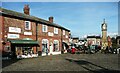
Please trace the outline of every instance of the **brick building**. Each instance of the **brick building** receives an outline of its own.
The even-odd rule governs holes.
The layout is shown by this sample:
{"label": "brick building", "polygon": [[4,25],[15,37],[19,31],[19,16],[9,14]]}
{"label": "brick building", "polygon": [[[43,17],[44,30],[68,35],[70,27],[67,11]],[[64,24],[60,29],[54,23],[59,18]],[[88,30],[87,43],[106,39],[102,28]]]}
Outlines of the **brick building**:
{"label": "brick building", "polygon": [[79,42],[79,37],[72,37],[72,41],[74,44]]}
{"label": "brick building", "polygon": [[37,57],[39,55],[45,56],[47,54],[46,52],[48,51],[48,55],[62,54],[61,53],[61,51],[65,52],[63,51],[67,48],[63,48],[64,46],[63,42],[67,44],[69,43],[69,38],[70,30],[67,29],[53,22],[54,17],[49,17],[48,21],[37,17],[33,16],[30,15],[30,9],[28,5],[25,5],[23,10],[24,12],[25,13],[21,13],[14,11],[9,10],[2,8],[0,8],[0,18],[2,21],[0,27],[1,27],[0,32],[0,51],[5,52],[13,52],[14,54],[14,56],[20,57],[22,56],[23,58],[32,57]]}
{"label": "brick building", "polygon": [[99,36],[87,36],[87,43],[90,45],[101,45],[101,37]]}

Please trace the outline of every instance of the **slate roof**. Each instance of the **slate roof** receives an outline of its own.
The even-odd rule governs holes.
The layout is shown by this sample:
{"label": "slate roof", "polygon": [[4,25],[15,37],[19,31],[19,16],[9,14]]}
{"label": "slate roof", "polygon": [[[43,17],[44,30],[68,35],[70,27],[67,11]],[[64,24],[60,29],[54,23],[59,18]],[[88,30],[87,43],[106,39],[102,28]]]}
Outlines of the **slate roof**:
{"label": "slate roof", "polygon": [[46,20],[33,16],[22,13],[10,10],[3,8],[0,7],[0,16],[2,14],[4,16],[8,16],[18,18],[32,21],[45,24],[51,26],[52,26],[63,29],[67,31],[71,31],[55,23],[52,23]]}
{"label": "slate roof", "polygon": [[99,36],[87,36],[87,38],[102,38]]}

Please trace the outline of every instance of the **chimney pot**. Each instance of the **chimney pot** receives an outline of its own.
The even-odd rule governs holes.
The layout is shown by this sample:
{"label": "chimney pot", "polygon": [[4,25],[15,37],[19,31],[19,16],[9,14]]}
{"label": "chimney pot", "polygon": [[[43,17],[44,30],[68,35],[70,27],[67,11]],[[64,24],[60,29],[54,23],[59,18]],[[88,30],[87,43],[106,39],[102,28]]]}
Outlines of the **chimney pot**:
{"label": "chimney pot", "polygon": [[51,17],[53,16],[49,17],[49,22],[53,23],[53,17]]}
{"label": "chimney pot", "polygon": [[29,5],[24,5],[24,9],[22,10],[24,10],[24,14],[30,15],[28,14],[30,14],[29,9],[30,11]]}

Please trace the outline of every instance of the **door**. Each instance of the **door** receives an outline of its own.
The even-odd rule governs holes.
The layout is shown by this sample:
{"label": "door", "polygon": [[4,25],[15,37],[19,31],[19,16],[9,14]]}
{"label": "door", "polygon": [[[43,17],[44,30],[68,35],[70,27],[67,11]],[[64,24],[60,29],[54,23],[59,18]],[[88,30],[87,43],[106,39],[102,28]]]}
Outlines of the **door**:
{"label": "door", "polygon": [[53,43],[50,43],[50,54],[52,54],[53,50]]}
{"label": "door", "polygon": [[17,58],[16,54],[16,50],[15,45],[11,44],[11,48],[12,58]]}

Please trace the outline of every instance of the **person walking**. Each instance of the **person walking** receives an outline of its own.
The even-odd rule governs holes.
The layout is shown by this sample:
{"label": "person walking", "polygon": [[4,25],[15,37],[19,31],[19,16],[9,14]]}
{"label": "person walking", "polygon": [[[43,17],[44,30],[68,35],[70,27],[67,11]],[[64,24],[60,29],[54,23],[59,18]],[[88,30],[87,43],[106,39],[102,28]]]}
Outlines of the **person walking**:
{"label": "person walking", "polygon": [[72,50],[72,54],[75,54],[75,47],[73,45]]}
{"label": "person walking", "polygon": [[49,51],[47,47],[46,49],[46,54],[47,56]]}

